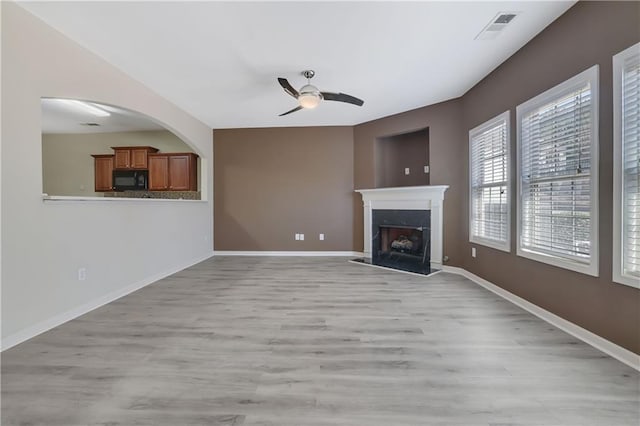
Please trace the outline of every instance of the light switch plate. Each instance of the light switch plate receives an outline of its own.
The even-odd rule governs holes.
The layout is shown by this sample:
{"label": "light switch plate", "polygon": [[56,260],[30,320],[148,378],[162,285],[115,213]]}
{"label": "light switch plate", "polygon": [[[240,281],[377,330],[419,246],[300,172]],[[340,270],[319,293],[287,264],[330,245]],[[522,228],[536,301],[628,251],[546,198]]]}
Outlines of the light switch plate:
{"label": "light switch plate", "polygon": [[321,240],[321,241],[325,239],[325,235],[322,233],[320,233],[319,236],[319,240]]}
{"label": "light switch plate", "polygon": [[405,175],[409,175],[410,173],[410,168],[405,168],[404,171],[405,171]]}
{"label": "light switch plate", "polygon": [[426,165],[424,167],[424,172],[425,174],[429,173],[429,167],[430,166]]}
{"label": "light switch plate", "polygon": [[299,234],[300,236],[299,240],[300,239],[302,241],[304,241],[304,234]]}

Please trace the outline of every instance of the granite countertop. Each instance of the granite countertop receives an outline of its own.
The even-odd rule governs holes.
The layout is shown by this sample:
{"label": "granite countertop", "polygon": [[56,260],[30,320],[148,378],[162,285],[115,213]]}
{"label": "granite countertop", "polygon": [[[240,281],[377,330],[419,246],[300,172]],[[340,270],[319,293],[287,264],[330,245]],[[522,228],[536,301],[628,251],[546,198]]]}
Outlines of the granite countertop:
{"label": "granite countertop", "polygon": [[201,193],[198,191],[119,191],[117,192],[105,192],[103,197],[130,198],[140,198],[163,199],[173,199],[196,200],[201,200]]}

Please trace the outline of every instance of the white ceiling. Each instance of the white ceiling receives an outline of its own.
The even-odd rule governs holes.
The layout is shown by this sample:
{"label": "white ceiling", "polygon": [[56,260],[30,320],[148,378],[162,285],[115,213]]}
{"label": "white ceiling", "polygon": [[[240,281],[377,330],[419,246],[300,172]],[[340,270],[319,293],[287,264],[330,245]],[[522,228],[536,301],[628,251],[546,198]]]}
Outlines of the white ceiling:
{"label": "white ceiling", "polygon": [[[103,117],[95,115],[82,109],[55,98],[41,98],[42,112],[41,128],[43,134],[62,133],[78,134],[83,133],[103,133],[137,131],[166,130],[166,129],[142,114],[122,108],[93,102],[83,102],[91,106],[95,106],[111,115]],[[88,126],[87,123],[95,123],[99,126]]]}
{"label": "white ceiling", "polygon": [[[358,2],[23,2],[22,6],[65,34],[102,57],[213,128],[336,125],[352,125],[454,98],[462,95],[575,3],[571,1],[443,2]],[[296,89],[306,82],[299,73],[305,69],[314,69],[317,75],[312,81],[321,91],[343,91],[366,101],[363,107],[327,101],[314,110],[303,110],[284,117],[277,115],[297,105],[277,84],[276,77],[286,77]],[[473,40],[498,12],[521,12],[495,40]]]}

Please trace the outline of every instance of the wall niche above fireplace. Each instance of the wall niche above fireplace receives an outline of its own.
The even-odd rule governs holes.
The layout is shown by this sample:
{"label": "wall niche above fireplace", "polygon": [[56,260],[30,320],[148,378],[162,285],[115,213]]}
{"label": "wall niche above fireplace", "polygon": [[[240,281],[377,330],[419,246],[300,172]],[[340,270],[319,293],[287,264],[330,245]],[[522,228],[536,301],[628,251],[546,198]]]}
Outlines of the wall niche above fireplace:
{"label": "wall niche above fireplace", "polygon": [[[429,166],[429,128],[390,136],[378,137],[375,144],[375,188],[381,188],[430,185],[429,172],[424,169]],[[407,168],[410,173],[406,174]]]}

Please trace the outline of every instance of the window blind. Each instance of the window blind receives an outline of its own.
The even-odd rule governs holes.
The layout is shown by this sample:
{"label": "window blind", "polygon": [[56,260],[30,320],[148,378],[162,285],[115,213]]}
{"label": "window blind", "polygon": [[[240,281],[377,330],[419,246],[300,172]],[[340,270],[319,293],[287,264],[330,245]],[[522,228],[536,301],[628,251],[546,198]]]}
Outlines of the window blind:
{"label": "window blind", "polygon": [[624,274],[640,278],[640,55],[633,55],[624,62],[622,73],[622,190],[622,213],[623,217],[622,236],[622,268]]}
{"label": "window blind", "polygon": [[520,154],[521,228],[520,248],[573,261],[589,263],[592,250],[591,219],[591,192],[592,100],[590,82],[526,113],[521,119],[520,138],[521,149]]}
{"label": "window blind", "polygon": [[509,248],[508,161],[508,138],[507,113],[475,129],[470,132],[470,176],[471,180],[470,189],[471,193],[470,220],[470,231],[471,241],[482,243],[484,242],[495,243],[507,249]]}

